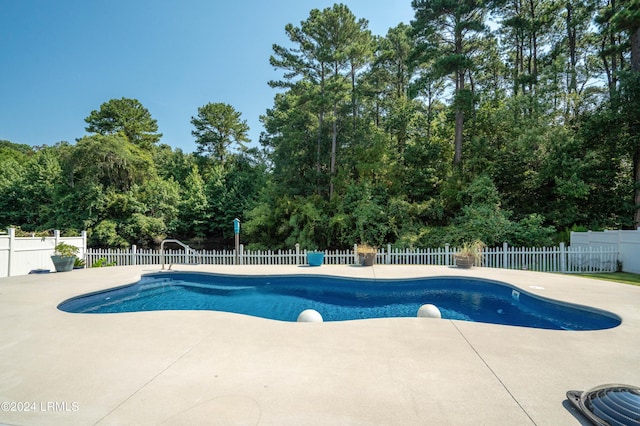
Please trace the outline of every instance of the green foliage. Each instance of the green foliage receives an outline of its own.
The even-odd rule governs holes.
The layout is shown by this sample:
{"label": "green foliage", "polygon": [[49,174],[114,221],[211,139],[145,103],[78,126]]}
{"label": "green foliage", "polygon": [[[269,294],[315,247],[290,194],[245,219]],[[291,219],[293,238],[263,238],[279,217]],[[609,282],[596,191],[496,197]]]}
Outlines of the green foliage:
{"label": "green foliage", "polygon": [[63,229],[65,224],[58,224],[55,219],[56,201],[59,196],[60,190],[64,183],[64,173],[61,152],[55,147],[43,147],[33,151],[21,160],[22,164],[17,163],[14,157],[3,160],[0,159],[0,166],[3,170],[0,174],[0,224],[22,226],[25,230],[34,231],[41,229]]}
{"label": "green foliage", "polygon": [[[329,199],[333,198],[338,177],[338,168],[343,164],[339,159],[339,147],[347,136],[344,111],[350,111],[350,130],[355,132],[358,125],[358,111],[359,93],[356,86],[358,72],[372,55],[372,41],[366,20],[356,18],[346,5],[336,4],[329,8],[311,10],[308,18],[297,27],[289,23],[284,30],[295,47],[287,48],[277,45],[273,46],[274,55],[270,57],[271,65],[284,71],[283,80],[269,82],[272,87],[288,88],[294,94],[299,96],[295,106],[305,108],[309,115],[305,117],[296,114],[296,118],[309,120],[309,130],[297,128],[296,134],[303,133],[304,155],[304,160],[315,159],[314,164],[306,164],[304,170],[315,171],[315,187],[318,194],[327,194]],[[315,146],[314,154],[310,155],[310,146]],[[287,142],[275,137],[272,142]]]}
{"label": "green foliage", "polygon": [[135,213],[121,225],[119,234],[129,242],[132,242],[138,246],[144,248],[159,245],[166,236],[167,232],[167,224],[161,218],[148,216],[140,213]]}
{"label": "green foliage", "polygon": [[206,191],[211,217],[208,230],[209,234],[218,232],[222,238],[232,236],[232,229],[230,225],[236,217],[243,220],[247,211],[253,208],[261,190],[266,182],[265,166],[261,164],[261,160],[253,156],[256,150],[248,150],[246,153],[234,156],[223,168],[213,166],[211,170],[216,172],[209,175]]}
{"label": "green foliage", "polygon": [[139,212],[149,217],[160,219],[165,225],[165,227],[170,228],[170,224],[174,223],[178,216],[179,212],[179,204],[182,199],[180,192],[181,190],[180,185],[172,178],[165,180],[156,177],[149,180],[143,185],[135,185],[132,189],[132,195],[140,205]]}
{"label": "green foliage", "polygon": [[48,237],[53,236],[52,232],[48,230],[31,232],[26,231],[22,229],[18,226],[12,226],[15,230],[15,236],[18,237]]}
{"label": "green foliage", "polygon": [[130,244],[124,237],[118,234],[118,225],[115,221],[106,219],[99,222],[88,234],[88,241],[90,246],[121,248],[127,248]]}
{"label": "green foliage", "polygon": [[291,247],[298,243],[305,247],[315,247],[319,246],[321,242],[326,240],[324,233],[326,229],[326,218],[324,215],[322,207],[323,201],[316,197],[304,200],[300,199],[294,199],[290,207],[289,216],[287,225],[288,234],[285,243],[285,247]]}
{"label": "green foliage", "polygon": [[54,251],[55,249],[54,254],[63,257],[69,257],[74,256],[78,253],[79,249],[78,247],[62,242],[61,242],[56,245]]}
{"label": "green foliage", "polygon": [[117,191],[128,191],[135,184],[143,183],[146,178],[155,174],[155,170],[152,158],[149,154],[132,144],[124,137],[117,135],[95,135],[82,138],[78,141],[70,159],[70,171],[73,185],[80,185],[85,186],[94,184],[106,188],[111,188]]}
{"label": "green foliage", "polygon": [[103,257],[104,258],[100,258],[94,262],[93,263],[91,267],[94,268],[103,267],[116,266],[117,262],[114,261],[110,262],[105,258]]}
{"label": "green foliage", "polygon": [[486,174],[474,179],[466,189],[459,194],[462,211],[452,222],[455,232],[452,236],[454,243],[459,243],[464,241],[481,240],[491,247],[503,241],[508,232],[509,226],[508,212],[502,211],[500,196],[492,180]]}
{"label": "green foliage", "polygon": [[205,182],[201,176],[197,166],[193,166],[191,171],[187,177],[185,182],[181,201],[179,205],[179,211],[176,226],[176,230],[179,235],[193,235],[197,237],[202,237],[206,234],[209,206],[208,200],[205,191]]}
{"label": "green foliage", "polygon": [[[151,246],[168,237],[230,247],[233,238],[231,222],[237,217],[243,222],[242,243],[265,248],[346,248],[362,242],[378,246],[389,243],[403,247],[437,247],[479,239],[491,246],[501,244],[542,246],[567,239],[569,229],[631,228],[640,223],[640,92],[637,2],[602,3],[533,1],[522,8],[519,2],[488,1],[414,0],[415,20],[390,29],[385,36],[371,36],[365,19],[359,19],[344,5],[312,10],[304,21],[284,27],[290,46],[274,45],[270,63],[283,74],[269,85],[280,89],[261,118],[265,129],[260,138],[261,149],[244,147],[249,129],[239,112],[225,103],[207,103],[192,120],[198,152],[186,153],[161,144],[156,122],[138,100],[125,98],[109,100],[86,118],[88,132],[96,133],[71,143],[61,142],[49,147],[31,147],[0,140],[0,227],[17,226],[29,233],[45,229],[87,229],[91,246]],[[487,16],[497,23],[488,29]]]}
{"label": "green foliage", "polygon": [[122,98],[120,99],[112,99],[102,104],[99,110],[92,111],[85,121],[88,125],[86,131],[92,133],[96,133],[100,135],[114,135],[121,134],[125,136],[128,141],[144,149],[149,150],[151,146],[159,141],[162,135],[157,133],[158,128],[156,120],[152,118],[150,113],[137,99]]}
{"label": "green foliage", "polygon": [[510,245],[520,247],[547,247],[552,246],[554,242],[553,238],[557,231],[553,226],[544,226],[544,218],[541,214],[532,213],[518,222],[512,224],[509,234],[506,240]]}
{"label": "green foliage", "polygon": [[241,120],[241,113],[237,111],[230,105],[222,103],[208,103],[198,109],[198,117],[192,117],[191,122],[196,129],[191,134],[196,137],[196,142],[198,146],[198,152],[202,154],[208,154],[222,163],[224,163],[228,155],[228,147],[235,143],[243,148],[245,142],[249,142],[248,135],[249,127],[245,120]]}
{"label": "green foliage", "polygon": [[[343,235],[341,243],[347,245],[359,242],[379,246],[388,241],[389,225],[389,217],[386,213],[386,203],[385,194],[381,191],[377,190],[370,182],[365,181],[359,184],[352,184],[348,187],[341,204],[340,209],[343,213],[348,215],[349,219],[348,223],[350,228],[349,237],[349,241],[346,242]],[[342,233],[344,236],[345,232],[343,229]]]}

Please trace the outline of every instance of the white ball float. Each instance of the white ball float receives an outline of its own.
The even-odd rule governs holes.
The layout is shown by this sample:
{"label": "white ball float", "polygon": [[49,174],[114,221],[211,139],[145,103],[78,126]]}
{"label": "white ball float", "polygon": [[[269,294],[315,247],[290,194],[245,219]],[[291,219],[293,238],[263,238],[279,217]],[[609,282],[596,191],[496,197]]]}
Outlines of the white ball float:
{"label": "white ball float", "polygon": [[323,322],[323,319],[320,313],[315,310],[311,309],[309,309],[302,311],[299,315],[296,322]]}
{"label": "white ball float", "polygon": [[417,314],[417,317],[432,318],[441,318],[441,313],[440,311],[435,305],[431,304],[425,304],[420,307]]}

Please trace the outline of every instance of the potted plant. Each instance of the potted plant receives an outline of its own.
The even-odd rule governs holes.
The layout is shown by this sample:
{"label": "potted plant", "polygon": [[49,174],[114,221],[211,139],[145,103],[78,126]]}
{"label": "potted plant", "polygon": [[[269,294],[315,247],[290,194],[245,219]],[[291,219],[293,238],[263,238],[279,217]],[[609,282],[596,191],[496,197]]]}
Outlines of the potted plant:
{"label": "potted plant", "polygon": [[475,265],[480,265],[482,260],[482,251],[485,245],[481,240],[476,240],[469,242],[464,242],[460,250],[456,253],[455,258],[456,266],[460,268],[470,268]]}
{"label": "potted plant", "polygon": [[320,266],[324,263],[324,259],[325,255],[324,251],[321,251],[314,249],[306,252],[308,265],[311,266]]}
{"label": "potted plant", "polygon": [[360,266],[372,266],[375,262],[376,257],[377,253],[377,248],[364,243],[364,244],[357,246],[357,253]]}
{"label": "potted plant", "polygon": [[84,269],[86,265],[85,261],[84,260],[77,257],[76,256],[74,263],[73,269]]}
{"label": "potted plant", "polygon": [[73,269],[76,258],[79,248],[75,246],[60,242],[55,246],[55,250],[54,254],[51,258],[55,266],[56,272],[63,272],[70,271]]}

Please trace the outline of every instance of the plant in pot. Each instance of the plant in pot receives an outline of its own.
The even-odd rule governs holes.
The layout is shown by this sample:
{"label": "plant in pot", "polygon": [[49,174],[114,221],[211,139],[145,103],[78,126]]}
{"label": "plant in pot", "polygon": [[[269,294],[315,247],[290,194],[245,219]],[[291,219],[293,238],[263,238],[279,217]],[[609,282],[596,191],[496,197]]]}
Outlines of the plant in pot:
{"label": "plant in pot", "polygon": [[86,265],[85,261],[84,260],[77,257],[76,256],[74,263],[73,269],[84,269]]}
{"label": "plant in pot", "polygon": [[55,266],[56,272],[63,272],[70,271],[73,269],[76,258],[79,248],[75,246],[60,242],[55,246],[55,250],[54,254],[51,258]]}
{"label": "plant in pot", "polygon": [[482,260],[482,251],[486,245],[480,240],[469,241],[464,242],[460,250],[456,253],[455,258],[456,266],[460,268],[470,268],[475,265],[480,265]]}
{"label": "plant in pot", "polygon": [[321,266],[324,262],[324,258],[325,254],[324,251],[320,251],[315,248],[315,246],[312,250],[308,250],[306,253],[307,257],[307,262],[309,266]]}
{"label": "plant in pot", "polygon": [[364,243],[364,244],[357,246],[357,252],[359,264],[362,266],[372,266],[375,262],[376,257],[377,253],[377,248]]}

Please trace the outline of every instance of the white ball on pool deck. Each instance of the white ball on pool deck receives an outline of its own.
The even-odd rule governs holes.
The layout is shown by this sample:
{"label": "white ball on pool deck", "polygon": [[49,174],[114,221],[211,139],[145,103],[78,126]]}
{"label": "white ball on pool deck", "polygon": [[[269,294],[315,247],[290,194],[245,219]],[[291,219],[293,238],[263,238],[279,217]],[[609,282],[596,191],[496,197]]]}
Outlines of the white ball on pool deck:
{"label": "white ball on pool deck", "polygon": [[435,305],[431,304],[425,304],[420,307],[417,314],[418,317],[431,318],[441,318],[441,313],[440,311]]}
{"label": "white ball on pool deck", "polygon": [[323,322],[323,319],[320,313],[315,310],[311,309],[309,309],[302,311],[299,315],[296,322]]}

